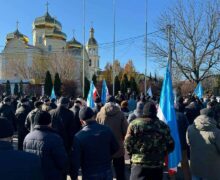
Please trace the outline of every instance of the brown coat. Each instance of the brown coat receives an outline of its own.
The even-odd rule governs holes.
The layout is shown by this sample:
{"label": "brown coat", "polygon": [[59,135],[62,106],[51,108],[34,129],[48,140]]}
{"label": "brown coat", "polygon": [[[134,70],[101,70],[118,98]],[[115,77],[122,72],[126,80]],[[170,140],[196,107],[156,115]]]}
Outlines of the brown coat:
{"label": "brown coat", "polygon": [[101,124],[106,125],[111,128],[118,142],[120,147],[118,151],[113,157],[118,158],[122,156],[124,156],[124,137],[125,137],[128,125],[123,112],[121,111],[119,107],[112,103],[106,103],[104,107],[102,107],[96,118],[97,122]]}

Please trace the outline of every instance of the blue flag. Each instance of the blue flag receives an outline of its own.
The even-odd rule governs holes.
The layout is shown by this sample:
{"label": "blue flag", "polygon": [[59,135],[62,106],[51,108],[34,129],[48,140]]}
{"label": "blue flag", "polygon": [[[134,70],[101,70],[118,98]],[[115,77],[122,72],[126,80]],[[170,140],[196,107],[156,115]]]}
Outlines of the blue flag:
{"label": "blue flag", "polygon": [[55,90],[54,92],[54,88],[53,86],[52,92],[50,98],[50,99],[54,99],[52,98],[56,99]]}
{"label": "blue flag", "polygon": [[174,102],[172,85],[172,81],[169,69],[167,66],[166,74],[163,83],[160,99],[160,102],[157,115],[159,119],[165,122],[169,127],[171,132],[171,136],[172,136],[175,142],[175,148],[173,152],[169,154],[168,159],[168,168],[170,169],[177,170],[177,167],[179,163],[181,160],[182,155],[181,154],[181,148],[180,143],[178,130],[177,126],[176,117],[174,106]]}
{"label": "blue flag", "polygon": [[105,80],[103,80],[102,85],[102,91],[101,100],[102,104],[105,104],[106,102],[107,97],[109,94],[108,88]]}
{"label": "blue flag", "polygon": [[93,82],[92,80],[90,84],[90,88],[87,98],[87,106],[91,108],[94,108],[95,106],[94,99],[98,96],[98,92],[93,83]]}
{"label": "blue flag", "polygon": [[194,89],[194,94],[201,99],[203,96],[203,92],[204,92],[202,87],[201,82],[199,82],[195,90]]}

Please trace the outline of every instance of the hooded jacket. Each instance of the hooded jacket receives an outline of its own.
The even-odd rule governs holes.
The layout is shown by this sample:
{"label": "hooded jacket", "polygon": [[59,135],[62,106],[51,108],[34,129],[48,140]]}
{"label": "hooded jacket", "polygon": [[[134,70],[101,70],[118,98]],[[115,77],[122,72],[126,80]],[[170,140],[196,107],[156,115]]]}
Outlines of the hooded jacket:
{"label": "hooded jacket", "polygon": [[195,119],[193,124],[189,126],[186,137],[187,139],[187,143],[188,143],[190,147],[191,157],[190,162],[191,160],[191,166],[192,174],[199,177],[204,178],[208,180],[219,180],[220,164],[220,131],[217,127],[217,125],[216,121],[212,118],[206,115],[200,115]]}
{"label": "hooded jacket", "polygon": [[124,156],[124,143],[123,143],[125,135],[127,130],[128,124],[124,116],[124,113],[119,109],[121,108],[117,107],[114,103],[106,103],[105,106],[102,107],[100,111],[97,115],[96,119],[99,124],[108,125],[106,126],[110,127],[117,140],[120,147],[117,153],[112,157],[117,158]]}

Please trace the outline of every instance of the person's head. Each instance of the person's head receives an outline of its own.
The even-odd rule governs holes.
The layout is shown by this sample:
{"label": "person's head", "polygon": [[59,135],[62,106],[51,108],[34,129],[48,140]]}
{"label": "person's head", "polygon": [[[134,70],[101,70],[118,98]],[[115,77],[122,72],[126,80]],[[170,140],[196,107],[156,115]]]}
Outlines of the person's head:
{"label": "person's head", "polygon": [[33,103],[37,101],[37,99],[34,95],[31,99],[31,100]]}
{"label": "person's head", "polygon": [[184,98],[181,96],[177,97],[177,101],[176,99],[177,103],[182,104],[184,103]]}
{"label": "person's head", "polygon": [[108,103],[115,103],[115,99],[114,96],[110,95],[108,95],[106,101]]}
{"label": "person's head", "polygon": [[121,104],[121,108],[127,108],[128,106],[128,102],[126,101],[122,101]]}
{"label": "person's head", "polygon": [[144,105],[143,112],[143,117],[148,118],[156,118],[157,114],[157,110],[155,104],[152,102],[148,102]]}
{"label": "person's head", "polygon": [[3,100],[3,103],[9,105],[11,104],[11,98],[7,96],[7,98],[6,96]]}
{"label": "person's head", "polygon": [[48,106],[50,105],[50,99],[49,98],[45,98],[44,100],[44,104]]}
{"label": "person's head", "polygon": [[200,109],[200,114],[203,115],[205,115],[211,118],[214,118],[215,114],[213,110],[211,109],[205,108],[201,110]]}
{"label": "person's head", "polygon": [[146,98],[144,94],[142,96],[141,94],[140,101],[142,102],[146,102]]}
{"label": "person's head", "polygon": [[34,120],[36,125],[45,126],[51,126],[51,116],[48,112],[44,111],[41,111],[37,112],[34,118]]}
{"label": "person's head", "polygon": [[68,98],[66,97],[61,97],[59,100],[59,106],[61,106],[67,108],[69,107],[69,102],[70,102]]}
{"label": "person's head", "polygon": [[43,102],[41,101],[35,101],[34,103],[34,107],[40,109],[41,109],[41,108],[43,104]]}
{"label": "person's head", "polygon": [[74,106],[76,106],[80,108],[81,106],[82,108],[82,102],[80,100],[76,100],[74,103]]}
{"label": "person's head", "polygon": [[217,102],[216,96],[212,95],[210,99],[212,103],[213,102]]}
{"label": "person's head", "polygon": [[209,101],[207,104],[207,108],[210,109],[214,108],[215,104],[213,101]]}
{"label": "person's head", "polygon": [[98,95],[94,100],[95,104],[97,105],[101,105],[101,99]]}
{"label": "person's head", "polygon": [[29,100],[27,98],[23,98],[20,100],[21,104],[22,105],[29,105]]}
{"label": "person's head", "polygon": [[51,100],[52,103],[55,103],[56,101],[55,97],[54,99],[53,97]]}
{"label": "person's head", "polygon": [[190,100],[190,104],[192,102],[196,102],[196,100],[195,96],[191,96],[189,102]]}
{"label": "person's head", "polygon": [[7,141],[11,142],[12,141],[12,137],[14,132],[13,131],[13,127],[9,120],[8,119],[4,117],[0,117],[0,141]]}
{"label": "person's head", "polygon": [[129,99],[134,99],[134,95],[133,94],[129,96]]}
{"label": "person's head", "polygon": [[93,118],[95,114],[91,108],[89,107],[82,107],[79,112],[79,117],[82,124],[84,125],[91,121],[95,121]]}
{"label": "person's head", "polygon": [[139,115],[137,116],[142,116],[143,114],[144,103],[142,102],[138,102],[136,106],[135,112],[137,112],[135,113]]}

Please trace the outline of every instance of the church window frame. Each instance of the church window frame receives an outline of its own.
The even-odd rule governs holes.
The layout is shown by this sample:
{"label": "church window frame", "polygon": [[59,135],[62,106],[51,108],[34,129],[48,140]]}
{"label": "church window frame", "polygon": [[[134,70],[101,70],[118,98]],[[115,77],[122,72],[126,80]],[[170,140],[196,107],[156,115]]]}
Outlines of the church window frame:
{"label": "church window frame", "polygon": [[51,52],[52,50],[52,45],[48,45],[48,51]]}
{"label": "church window frame", "polygon": [[41,44],[43,43],[43,39],[40,35],[40,37],[38,37],[38,43]]}

